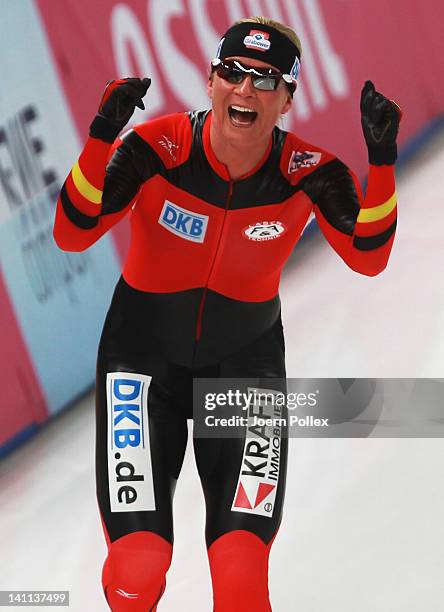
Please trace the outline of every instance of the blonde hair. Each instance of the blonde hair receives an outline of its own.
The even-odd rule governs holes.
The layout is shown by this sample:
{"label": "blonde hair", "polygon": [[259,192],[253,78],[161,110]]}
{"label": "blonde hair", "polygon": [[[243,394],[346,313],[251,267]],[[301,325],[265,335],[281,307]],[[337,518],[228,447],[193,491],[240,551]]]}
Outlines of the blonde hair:
{"label": "blonde hair", "polygon": [[259,24],[266,25],[273,28],[277,30],[288,38],[297,48],[299,52],[300,56],[302,56],[302,47],[301,42],[299,38],[293,29],[281,23],[265,17],[261,16],[254,16],[256,17],[245,18],[237,21],[232,25],[238,25],[244,23],[254,23]]}

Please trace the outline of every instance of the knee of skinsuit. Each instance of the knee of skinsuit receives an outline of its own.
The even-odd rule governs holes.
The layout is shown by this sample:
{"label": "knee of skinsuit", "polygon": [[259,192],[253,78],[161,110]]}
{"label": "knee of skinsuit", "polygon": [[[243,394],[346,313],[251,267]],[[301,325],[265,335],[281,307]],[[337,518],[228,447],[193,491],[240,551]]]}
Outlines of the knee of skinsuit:
{"label": "knee of skinsuit", "polygon": [[107,602],[113,612],[155,611],[157,604],[165,589],[166,580],[165,576],[171,562],[172,554],[172,545],[166,540],[155,533],[144,531],[139,531],[131,533],[120,538],[110,544],[107,557],[103,566],[102,583]]}
{"label": "knee of skinsuit", "polygon": [[208,554],[213,586],[214,612],[271,612],[268,589],[268,559],[272,541],[268,545],[252,532],[238,530],[224,534],[212,543],[208,550]]}

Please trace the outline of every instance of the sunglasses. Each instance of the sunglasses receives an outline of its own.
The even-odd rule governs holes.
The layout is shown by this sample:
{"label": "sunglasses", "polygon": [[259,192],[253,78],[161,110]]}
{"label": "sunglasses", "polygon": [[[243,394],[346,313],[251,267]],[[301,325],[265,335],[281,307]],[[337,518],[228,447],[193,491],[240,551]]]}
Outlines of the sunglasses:
{"label": "sunglasses", "polygon": [[291,76],[266,67],[259,68],[246,66],[237,60],[221,60],[217,58],[211,61],[211,71],[216,72],[219,77],[232,84],[241,84],[247,76],[250,76],[253,86],[257,89],[263,91],[275,91],[279,85],[280,81],[283,80],[289,89],[291,94],[293,94],[295,87]]}

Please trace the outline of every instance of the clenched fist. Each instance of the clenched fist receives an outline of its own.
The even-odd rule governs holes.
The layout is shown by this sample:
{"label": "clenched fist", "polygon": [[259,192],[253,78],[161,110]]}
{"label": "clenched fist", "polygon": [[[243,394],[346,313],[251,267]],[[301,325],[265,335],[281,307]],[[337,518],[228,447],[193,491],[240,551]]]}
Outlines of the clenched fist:
{"label": "clenched fist", "polygon": [[133,114],[136,106],[142,110],[146,109],[142,100],[145,95],[151,83],[151,79],[147,78],[126,78],[109,81],[107,84],[99,106],[98,113],[90,127],[90,135],[108,142],[112,142],[127,123]]}
{"label": "clenched fist", "polygon": [[397,158],[397,147],[396,140],[402,113],[400,108],[394,101],[390,100],[376,90],[374,84],[370,81],[366,81],[361,93],[360,110],[361,108],[361,123],[369,154],[369,163],[376,165],[389,165],[394,164]]}

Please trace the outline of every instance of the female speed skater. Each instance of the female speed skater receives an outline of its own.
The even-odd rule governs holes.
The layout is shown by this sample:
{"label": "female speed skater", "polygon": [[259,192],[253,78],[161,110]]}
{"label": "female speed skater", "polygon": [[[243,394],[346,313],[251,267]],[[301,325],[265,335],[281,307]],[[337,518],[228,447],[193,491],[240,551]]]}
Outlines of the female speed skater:
{"label": "female speed skater", "polygon": [[[397,212],[394,177],[400,109],[367,81],[363,87],[360,106],[363,132],[369,155],[369,177],[365,198],[352,171],[333,154],[277,127],[278,119],[291,108],[301,62],[301,43],[292,28],[259,16],[237,22],[227,30],[212,61],[208,83],[211,110],[182,112],[149,120],[118,136],[147,92],[151,79],[127,78],[108,82],[82,153],[64,183],[57,203],[54,237],[61,250],[84,251],[126,215],[131,216],[130,248],[108,312],[98,350],[96,396],[96,475],[98,503],[108,550],[102,573],[103,590],[110,609],[118,612],[155,610],[165,588],[173,547],[172,501],[187,442],[187,419],[192,417],[193,378],[256,378],[272,389],[272,380],[285,380],[284,343],[278,290],[281,271],[299,238],[312,210],[324,237],[350,268],[367,276],[377,275],[386,267],[395,234]],[[269,612],[268,555],[281,521],[285,485],[288,441],[283,430],[278,441],[246,437],[194,438],[194,451],[206,503],[206,538],[215,612]]]}

